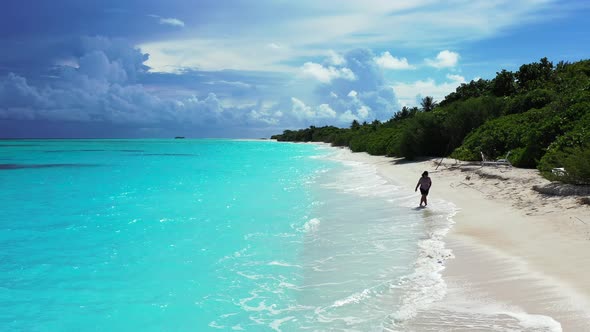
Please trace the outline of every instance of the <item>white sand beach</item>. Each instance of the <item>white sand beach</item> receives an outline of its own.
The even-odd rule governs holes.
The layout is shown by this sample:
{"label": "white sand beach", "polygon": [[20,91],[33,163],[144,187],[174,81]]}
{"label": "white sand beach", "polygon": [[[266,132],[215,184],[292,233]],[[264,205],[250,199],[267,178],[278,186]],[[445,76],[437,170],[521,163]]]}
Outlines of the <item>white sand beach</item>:
{"label": "white sand beach", "polygon": [[[542,195],[532,190],[532,185],[548,183],[536,170],[476,165],[445,159],[437,170],[439,159],[410,162],[360,153],[349,153],[349,159],[374,164],[381,175],[412,194],[421,173],[427,169],[433,182],[429,197],[429,209],[439,200],[450,201],[458,207],[458,213],[453,217],[455,224],[445,240],[455,257],[446,261],[443,276],[448,289],[445,298],[419,313],[408,328],[412,331],[511,331],[518,330],[537,331],[590,331],[590,206],[580,204],[577,197],[559,197]],[[416,193],[416,207],[420,196]]]}

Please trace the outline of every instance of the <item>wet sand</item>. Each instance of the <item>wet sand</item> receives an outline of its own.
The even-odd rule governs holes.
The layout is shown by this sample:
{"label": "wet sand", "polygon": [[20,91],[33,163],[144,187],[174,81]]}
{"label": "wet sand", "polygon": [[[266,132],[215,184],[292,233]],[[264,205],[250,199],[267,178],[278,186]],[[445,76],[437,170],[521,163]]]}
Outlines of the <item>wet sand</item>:
{"label": "wet sand", "polygon": [[[374,164],[382,176],[412,194],[420,174],[425,170],[429,171],[433,183],[429,197],[431,206],[438,200],[453,202],[459,210],[453,218],[455,224],[445,240],[456,258],[445,261],[443,276],[447,287],[447,295],[426,310],[422,310],[403,330],[417,331],[590,331],[590,205],[580,204],[578,197],[559,197],[542,195],[533,190],[531,186],[549,183],[536,170],[476,165],[445,158],[439,166],[440,159],[430,159],[414,162],[359,153],[349,153],[349,159]],[[416,206],[420,196],[416,193]]]}

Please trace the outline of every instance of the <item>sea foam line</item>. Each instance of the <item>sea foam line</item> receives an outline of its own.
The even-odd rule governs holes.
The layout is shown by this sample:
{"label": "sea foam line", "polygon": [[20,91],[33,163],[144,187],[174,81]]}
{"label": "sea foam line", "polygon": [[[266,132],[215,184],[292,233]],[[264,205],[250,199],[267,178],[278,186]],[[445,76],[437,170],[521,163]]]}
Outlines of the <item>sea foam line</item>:
{"label": "sea foam line", "polygon": [[453,216],[459,211],[453,203],[442,201],[436,201],[434,205],[444,207],[435,212],[438,212],[424,222],[429,224],[428,238],[420,241],[418,245],[419,249],[419,255],[415,264],[415,270],[403,283],[404,293],[401,307],[384,321],[384,331],[400,331],[399,329],[406,322],[415,317],[418,311],[426,309],[433,303],[442,300],[447,292],[447,286],[442,276],[442,272],[445,268],[444,262],[448,259],[454,258],[452,250],[445,247],[444,239],[454,223]]}
{"label": "sea foam line", "polygon": [[[405,291],[402,297],[402,306],[385,320],[390,327],[389,331],[396,331],[398,325],[414,317],[418,311],[428,308],[433,302],[439,301],[446,295],[446,284],[442,276],[444,268],[444,261],[454,257],[451,250],[445,247],[444,239],[454,223],[453,217],[458,211],[455,205],[449,202],[440,200],[432,202],[436,209],[429,207],[429,211],[435,213],[423,222],[430,228],[426,230],[428,237],[418,243],[419,255],[415,263],[415,269],[413,273],[405,278],[403,284]],[[403,197],[391,198],[399,195],[400,187],[390,184],[388,180],[379,174],[376,166],[365,162],[349,160],[350,150],[340,150],[327,156],[328,159],[339,161],[345,165],[354,169],[348,176],[348,181],[330,184],[330,188],[365,196],[382,197],[391,202],[401,202],[403,206],[407,205],[414,196],[408,195]],[[366,293],[354,294],[338,303],[342,305],[353,302],[363,296],[368,296],[368,289]]]}

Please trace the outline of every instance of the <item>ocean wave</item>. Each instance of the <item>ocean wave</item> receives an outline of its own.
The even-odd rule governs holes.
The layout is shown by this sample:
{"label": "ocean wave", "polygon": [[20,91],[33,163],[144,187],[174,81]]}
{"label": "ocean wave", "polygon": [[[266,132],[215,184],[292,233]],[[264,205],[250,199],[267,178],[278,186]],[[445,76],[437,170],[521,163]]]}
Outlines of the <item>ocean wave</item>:
{"label": "ocean wave", "polygon": [[371,291],[368,289],[364,289],[363,291],[355,293],[349,296],[344,299],[335,301],[331,306],[332,308],[336,307],[340,307],[349,304],[354,303],[358,303],[370,297],[370,295]]}
{"label": "ocean wave", "polygon": [[[355,194],[364,197],[376,197],[387,198],[395,195],[400,189],[400,187],[392,184],[378,173],[376,166],[368,163],[348,160],[347,161],[345,151],[338,151],[338,152],[324,156],[325,159],[336,161],[345,166],[345,169],[334,172],[332,180],[322,184],[325,188],[337,190],[341,192]],[[346,181],[342,181],[345,177]]]}
{"label": "ocean wave", "polygon": [[448,290],[441,273],[445,267],[445,261],[454,257],[451,250],[445,247],[444,238],[454,224],[453,217],[458,211],[452,202],[438,201],[433,205],[438,207],[424,213],[425,230],[427,237],[418,243],[419,254],[415,264],[415,271],[410,275],[401,279],[400,285],[403,290],[400,308],[385,320],[384,331],[396,331],[408,321],[415,317],[419,310],[423,310],[429,307],[432,303],[442,300]]}

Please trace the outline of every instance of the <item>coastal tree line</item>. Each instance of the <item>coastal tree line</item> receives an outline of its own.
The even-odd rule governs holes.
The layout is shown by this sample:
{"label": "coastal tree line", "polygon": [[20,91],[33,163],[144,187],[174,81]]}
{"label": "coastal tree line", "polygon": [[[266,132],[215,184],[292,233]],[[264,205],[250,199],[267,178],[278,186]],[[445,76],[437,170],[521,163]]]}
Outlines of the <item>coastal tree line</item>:
{"label": "coastal tree line", "polygon": [[345,146],[356,152],[366,152],[370,154],[403,157],[410,160],[423,156],[434,157],[449,156],[460,160],[471,161],[481,160],[480,151],[491,158],[502,158],[510,151],[509,161],[517,167],[538,168],[547,178],[556,179],[551,170],[558,167],[566,168],[567,174],[558,178],[563,181],[576,184],[590,184],[590,59],[572,63],[560,62],[555,65],[545,57],[536,62],[522,65],[517,72],[502,70],[491,80],[481,79],[462,84],[438,103],[431,97],[425,97],[419,107],[404,107],[386,121],[359,122],[354,120],[348,129],[331,126],[317,127],[313,126],[299,130],[285,130],[282,134],[271,137],[280,141],[309,142],[326,142],[336,146]]}

